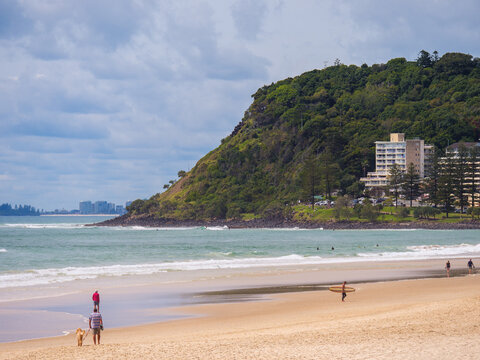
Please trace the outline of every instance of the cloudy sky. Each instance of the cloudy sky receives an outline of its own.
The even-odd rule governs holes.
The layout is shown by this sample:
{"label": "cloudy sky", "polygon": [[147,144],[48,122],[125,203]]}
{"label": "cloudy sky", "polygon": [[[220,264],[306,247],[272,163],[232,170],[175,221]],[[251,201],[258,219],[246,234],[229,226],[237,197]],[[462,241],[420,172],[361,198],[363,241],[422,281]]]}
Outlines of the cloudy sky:
{"label": "cloudy sky", "polygon": [[164,184],[175,178],[178,170],[188,170],[207,152],[219,145],[241,119],[256,89],[274,81],[333,64],[336,57],[346,64],[380,63],[399,56],[413,61],[421,49],[442,53],[455,51],[480,56],[480,2],[473,0],[404,0],[400,1],[368,0],[335,1],[323,0],[80,0],[0,0],[0,203],[27,204],[50,210],[57,208],[75,209],[82,200],[105,200],[121,204],[128,200],[148,197],[162,190]]}

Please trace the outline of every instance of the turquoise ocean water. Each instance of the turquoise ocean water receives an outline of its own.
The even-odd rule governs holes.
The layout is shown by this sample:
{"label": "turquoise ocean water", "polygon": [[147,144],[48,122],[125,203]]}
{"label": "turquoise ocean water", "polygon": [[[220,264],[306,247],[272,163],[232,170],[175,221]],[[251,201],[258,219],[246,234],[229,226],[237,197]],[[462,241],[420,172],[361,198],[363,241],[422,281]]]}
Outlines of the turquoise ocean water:
{"label": "turquoise ocean water", "polygon": [[286,229],[259,229],[189,228],[173,229],[130,227],[87,227],[83,224],[105,220],[98,217],[0,217],[0,289],[67,283],[78,280],[102,277],[119,277],[156,274],[167,272],[190,272],[198,270],[235,269],[258,267],[368,261],[403,260],[441,258],[472,257],[480,256],[480,230],[474,230],[363,230],[341,231]]}

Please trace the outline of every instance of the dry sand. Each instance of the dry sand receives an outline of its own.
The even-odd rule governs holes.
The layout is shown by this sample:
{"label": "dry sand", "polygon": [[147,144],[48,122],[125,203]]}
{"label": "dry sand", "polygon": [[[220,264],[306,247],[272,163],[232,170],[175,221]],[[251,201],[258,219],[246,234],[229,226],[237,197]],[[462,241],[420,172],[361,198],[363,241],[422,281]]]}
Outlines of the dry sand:
{"label": "dry sand", "polygon": [[78,348],[73,334],[68,336],[11,343],[0,344],[0,359],[103,359],[348,359],[480,359],[480,276],[398,281],[363,284],[356,284],[357,292],[348,295],[346,303],[340,302],[340,295],[325,291],[317,291],[276,295],[269,301],[205,305],[181,309],[182,312],[195,313],[203,316],[192,318],[129,328],[107,329],[102,333],[102,345],[93,347],[91,334],[87,337],[85,346]]}

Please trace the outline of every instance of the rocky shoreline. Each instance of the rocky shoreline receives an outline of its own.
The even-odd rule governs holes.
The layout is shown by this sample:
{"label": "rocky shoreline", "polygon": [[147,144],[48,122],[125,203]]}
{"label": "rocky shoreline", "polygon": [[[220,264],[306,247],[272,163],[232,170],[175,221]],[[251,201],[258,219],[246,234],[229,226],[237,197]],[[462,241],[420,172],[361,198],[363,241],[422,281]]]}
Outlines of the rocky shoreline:
{"label": "rocky shoreline", "polygon": [[212,227],[225,226],[231,229],[266,228],[290,228],[313,229],[322,228],[326,230],[343,230],[366,229],[420,229],[443,230],[453,230],[480,229],[480,222],[466,219],[461,222],[453,223],[442,223],[437,220],[428,220],[398,223],[390,222],[357,222],[344,220],[340,221],[316,222],[301,222],[285,219],[255,219],[246,221],[244,220],[213,220],[209,221],[189,220],[161,219],[150,216],[129,217],[128,214],[98,223],[91,224],[91,226],[132,226],[155,227],[199,227],[204,226]]}

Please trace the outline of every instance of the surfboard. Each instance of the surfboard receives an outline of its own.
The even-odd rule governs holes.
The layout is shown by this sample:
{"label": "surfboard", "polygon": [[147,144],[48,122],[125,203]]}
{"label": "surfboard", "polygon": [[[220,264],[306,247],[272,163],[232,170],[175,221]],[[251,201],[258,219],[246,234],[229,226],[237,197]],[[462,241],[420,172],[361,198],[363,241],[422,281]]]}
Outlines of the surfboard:
{"label": "surfboard", "polygon": [[[329,289],[330,291],[338,293],[342,293],[342,286],[340,285],[336,285],[338,286],[331,286]],[[345,286],[345,292],[349,293],[350,292],[354,292],[355,290],[355,288],[347,286]]]}

